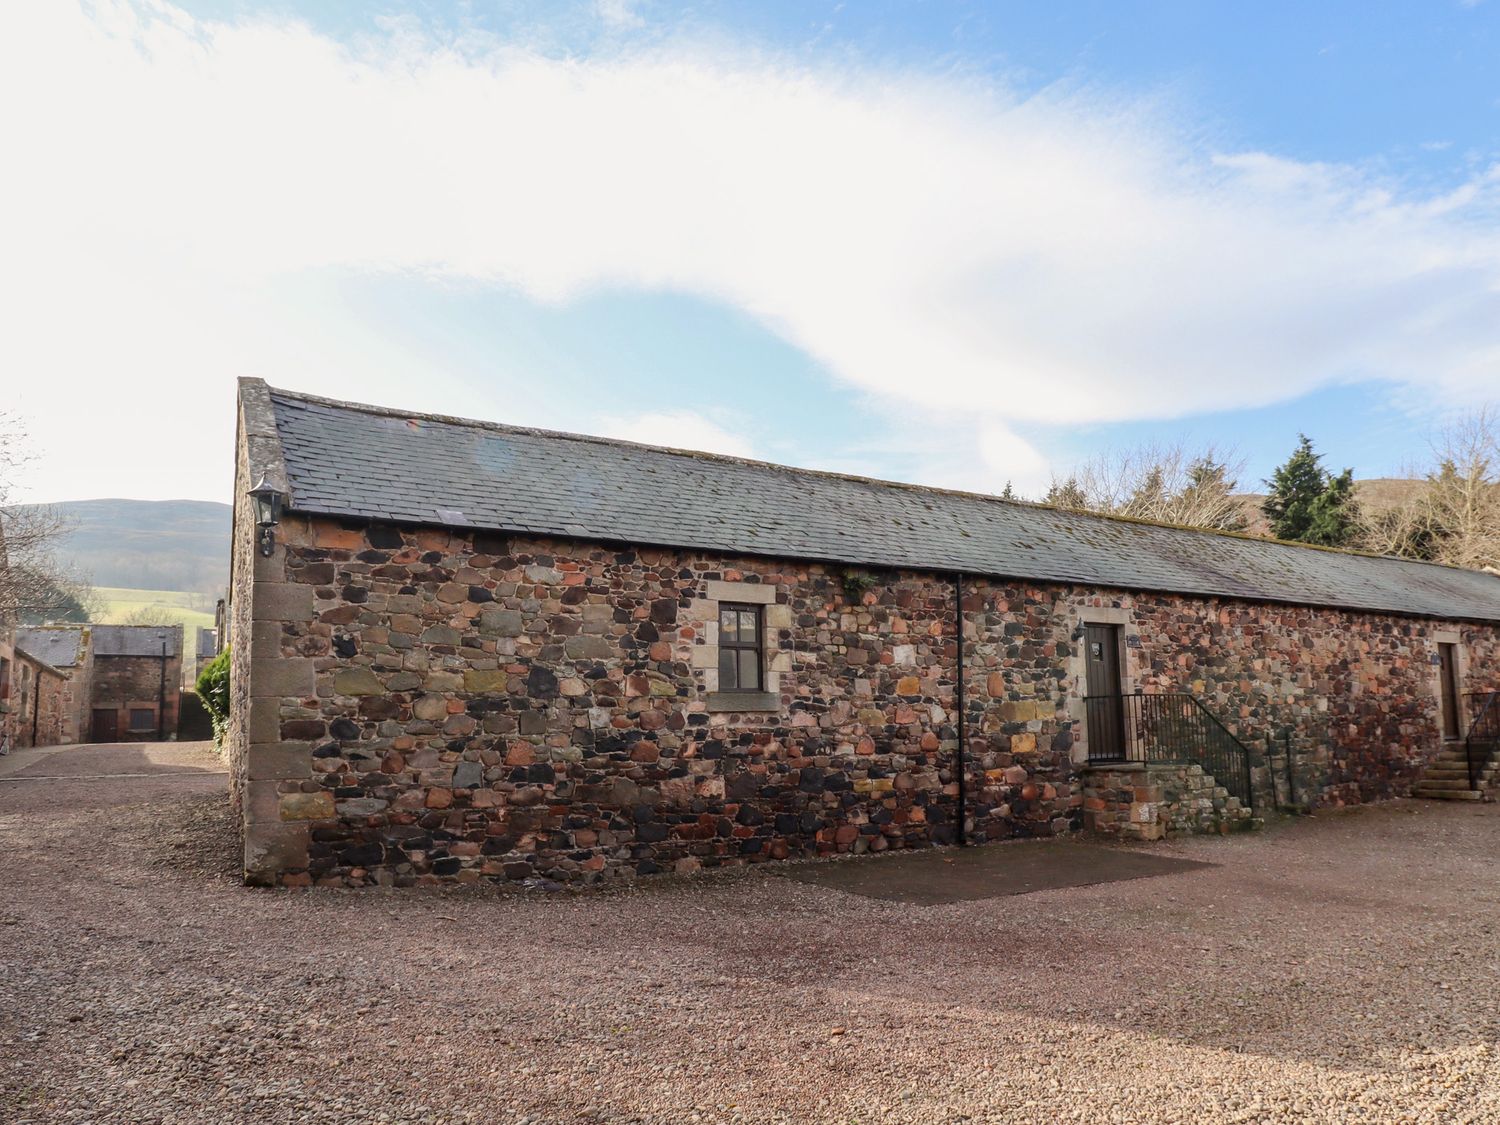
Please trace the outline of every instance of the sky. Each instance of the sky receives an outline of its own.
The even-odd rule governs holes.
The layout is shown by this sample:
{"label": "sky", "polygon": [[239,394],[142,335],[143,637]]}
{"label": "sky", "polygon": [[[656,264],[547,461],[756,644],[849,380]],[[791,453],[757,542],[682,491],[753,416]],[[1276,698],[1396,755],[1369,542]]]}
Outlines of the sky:
{"label": "sky", "polygon": [[1334,468],[1387,477],[1421,463],[1434,430],[1500,394],[1500,0],[1255,4],[1054,0],[1048,3],[591,0],[499,3],[30,0],[0,8],[0,403],[33,452],[8,498],[39,502],[98,497],[231,499],[235,377],[342,399],[617,437],[949,487],[1039,495],[1053,476],[1102,451],[1164,441],[1236,451],[1251,489],[1308,433]]}

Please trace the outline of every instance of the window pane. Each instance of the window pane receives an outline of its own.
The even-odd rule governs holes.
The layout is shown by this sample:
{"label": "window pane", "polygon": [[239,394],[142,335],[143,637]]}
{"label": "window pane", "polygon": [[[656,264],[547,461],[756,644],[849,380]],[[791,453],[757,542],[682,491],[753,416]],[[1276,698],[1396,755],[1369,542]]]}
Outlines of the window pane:
{"label": "window pane", "polygon": [[728,649],[721,649],[719,653],[719,669],[720,677],[719,690],[724,691],[736,690],[738,683],[736,671],[736,652]]}
{"label": "window pane", "polygon": [[752,610],[742,610],[739,615],[740,620],[739,624],[741,639],[747,643],[754,643],[756,639],[756,613]]}
{"label": "window pane", "polygon": [[759,654],[752,650],[740,650],[739,655],[739,686],[741,690],[759,690]]}
{"label": "window pane", "polygon": [[720,641],[734,643],[738,638],[737,625],[737,613],[733,610],[722,610],[720,617]]}

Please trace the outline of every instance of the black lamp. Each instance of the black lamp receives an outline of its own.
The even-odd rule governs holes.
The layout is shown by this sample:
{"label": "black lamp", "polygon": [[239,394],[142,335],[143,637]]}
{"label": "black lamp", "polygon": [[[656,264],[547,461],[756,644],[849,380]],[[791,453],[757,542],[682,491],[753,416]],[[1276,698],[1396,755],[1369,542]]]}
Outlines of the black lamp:
{"label": "black lamp", "polygon": [[278,523],[285,494],[271,485],[263,475],[258,483],[249,491],[249,496],[254,506],[256,521],[259,531],[259,552],[266,557],[273,555],[275,547],[274,528]]}

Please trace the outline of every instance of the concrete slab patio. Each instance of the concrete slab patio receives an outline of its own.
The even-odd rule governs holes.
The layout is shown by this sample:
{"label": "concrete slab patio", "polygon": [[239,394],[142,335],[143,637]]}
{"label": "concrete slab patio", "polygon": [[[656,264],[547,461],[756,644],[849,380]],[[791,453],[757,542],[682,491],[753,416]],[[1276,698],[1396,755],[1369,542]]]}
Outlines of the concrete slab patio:
{"label": "concrete slab patio", "polygon": [[[1169,875],[934,903],[843,893],[769,867],[693,880],[657,880],[597,893],[498,893],[486,889],[252,892],[236,881],[236,837],[216,759],[202,745],[78,748],[34,762],[25,778],[0,783],[0,1121],[287,1125],[826,1122],[1486,1122],[1500,1120],[1500,806],[1409,802],[1301,820],[1257,834],[1167,842],[1143,856],[1186,861]],[[952,874],[956,887],[995,864],[1024,889],[1026,857],[1052,868],[1051,853],[1022,844],[975,850]],[[824,865],[830,877],[903,870],[915,886],[951,851]]]}
{"label": "concrete slab patio", "polygon": [[1209,863],[1119,846],[1058,840],[1013,841],[975,848],[947,848],[801,864],[786,868],[787,876],[805,883],[872,898],[917,905],[947,904],[1167,875],[1214,865]]}

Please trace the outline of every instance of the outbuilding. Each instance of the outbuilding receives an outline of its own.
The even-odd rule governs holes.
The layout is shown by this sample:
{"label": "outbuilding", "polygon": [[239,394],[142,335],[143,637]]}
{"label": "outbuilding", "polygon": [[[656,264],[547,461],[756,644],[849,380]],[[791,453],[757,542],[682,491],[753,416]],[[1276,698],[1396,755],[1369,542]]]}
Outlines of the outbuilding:
{"label": "outbuilding", "polygon": [[1408,795],[1430,762],[1464,740],[1500,688],[1500,576],[1434,565],[1089,515],[975,495],[622,442],[331,401],[243,380],[240,384],[230,626],[232,717],[228,746],[233,792],[245,826],[245,877],[256,884],[395,884],[490,880],[588,881],[786,858],[1096,830],[1140,837],[1251,826],[1275,807],[1342,805]]}
{"label": "outbuilding", "polygon": [[16,630],[16,649],[51,670],[58,681],[52,688],[55,699],[43,705],[56,707],[55,741],[107,743],[175,739],[180,711],[183,626],[93,624],[31,626]]}

